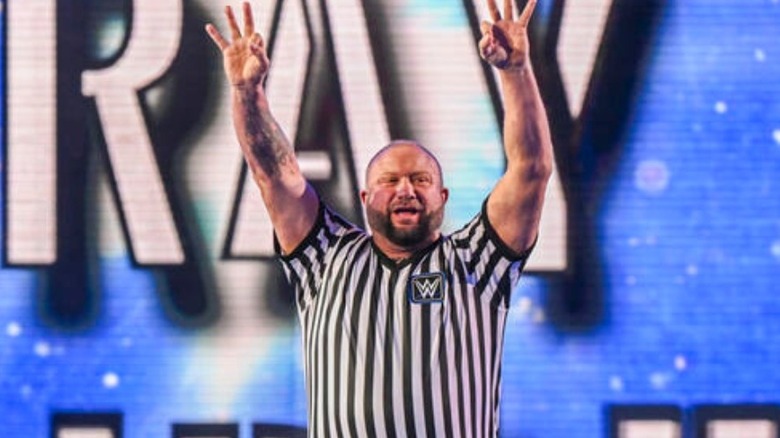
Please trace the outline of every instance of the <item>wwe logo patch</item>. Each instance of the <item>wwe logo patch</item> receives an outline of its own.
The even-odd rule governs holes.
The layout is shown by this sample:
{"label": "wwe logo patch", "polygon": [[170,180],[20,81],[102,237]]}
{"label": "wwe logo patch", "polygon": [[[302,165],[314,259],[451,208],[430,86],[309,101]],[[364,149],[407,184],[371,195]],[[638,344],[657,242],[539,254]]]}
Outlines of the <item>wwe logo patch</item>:
{"label": "wwe logo patch", "polygon": [[417,303],[427,303],[442,302],[444,297],[444,288],[445,278],[443,273],[428,273],[411,276],[410,292],[412,302]]}

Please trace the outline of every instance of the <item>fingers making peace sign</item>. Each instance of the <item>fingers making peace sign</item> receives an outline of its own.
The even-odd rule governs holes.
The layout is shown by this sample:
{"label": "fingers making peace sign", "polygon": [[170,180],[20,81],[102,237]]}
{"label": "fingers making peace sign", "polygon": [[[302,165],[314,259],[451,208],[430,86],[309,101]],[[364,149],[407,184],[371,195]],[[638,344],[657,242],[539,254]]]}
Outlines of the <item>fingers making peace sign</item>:
{"label": "fingers making peace sign", "polygon": [[514,19],[512,0],[504,0],[503,9],[503,18],[499,11],[495,0],[487,0],[489,13],[493,23],[485,21],[481,23],[482,38],[479,43],[480,56],[486,61],[497,68],[506,70],[523,68],[527,64],[529,49],[527,30],[529,22],[538,0],[528,0],[522,12],[518,18]]}

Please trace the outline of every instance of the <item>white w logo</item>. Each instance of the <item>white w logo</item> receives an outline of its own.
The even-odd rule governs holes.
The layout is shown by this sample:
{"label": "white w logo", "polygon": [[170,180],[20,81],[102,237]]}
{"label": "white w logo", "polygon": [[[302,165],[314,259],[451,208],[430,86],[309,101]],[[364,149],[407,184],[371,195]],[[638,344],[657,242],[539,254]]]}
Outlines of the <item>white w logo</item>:
{"label": "white w logo", "polygon": [[413,277],[412,282],[414,292],[413,297],[413,301],[420,302],[438,301],[443,298],[442,277],[441,273],[431,274],[423,276]]}

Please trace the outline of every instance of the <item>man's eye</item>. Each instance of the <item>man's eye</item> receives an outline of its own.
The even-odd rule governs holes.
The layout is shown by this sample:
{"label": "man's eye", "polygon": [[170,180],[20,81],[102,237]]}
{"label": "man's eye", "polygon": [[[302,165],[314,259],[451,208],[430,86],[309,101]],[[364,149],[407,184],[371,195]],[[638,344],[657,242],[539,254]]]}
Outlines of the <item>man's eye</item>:
{"label": "man's eye", "polygon": [[416,184],[428,184],[431,182],[431,178],[429,176],[425,175],[421,175],[419,176],[415,176],[412,181]]}
{"label": "man's eye", "polygon": [[379,180],[379,183],[385,185],[391,185],[397,183],[398,179],[397,177],[389,176],[388,177],[384,177]]}

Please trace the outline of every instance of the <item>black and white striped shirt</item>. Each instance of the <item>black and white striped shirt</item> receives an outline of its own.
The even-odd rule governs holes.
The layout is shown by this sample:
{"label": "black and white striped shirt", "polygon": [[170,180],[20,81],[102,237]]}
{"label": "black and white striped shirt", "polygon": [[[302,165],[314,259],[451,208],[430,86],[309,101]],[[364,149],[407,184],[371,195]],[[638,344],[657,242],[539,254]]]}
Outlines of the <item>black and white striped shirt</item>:
{"label": "black and white striped shirt", "polygon": [[309,437],[492,437],[497,436],[503,340],[511,290],[518,280],[528,254],[516,255],[502,243],[487,220],[485,209],[463,228],[401,262],[393,262],[374,246],[368,234],[321,204],[319,217],[310,233],[294,252],[281,258],[288,279],[294,287],[302,332],[308,404]]}

